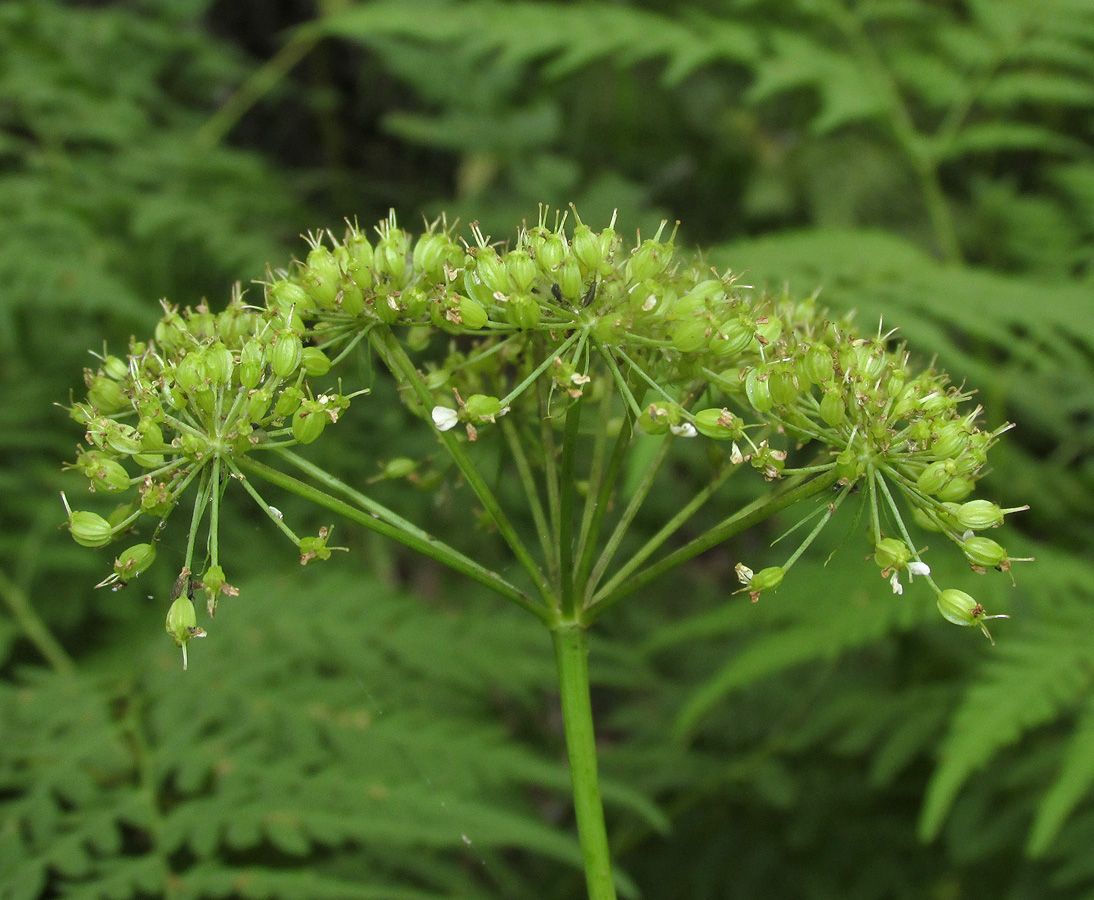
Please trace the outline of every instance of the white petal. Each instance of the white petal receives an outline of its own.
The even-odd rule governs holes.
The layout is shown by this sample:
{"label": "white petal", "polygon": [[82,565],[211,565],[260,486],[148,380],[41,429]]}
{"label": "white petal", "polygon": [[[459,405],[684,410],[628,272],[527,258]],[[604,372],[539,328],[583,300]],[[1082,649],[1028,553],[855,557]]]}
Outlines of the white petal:
{"label": "white petal", "polygon": [[692,424],[688,422],[681,423],[683,424],[670,426],[672,433],[678,436],[689,438],[697,436],[697,430]]}
{"label": "white petal", "polygon": [[458,421],[458,414],[456,410],[447,407],[437,406],[432,409],[431,415],[434,425],[441,431],[447,431],[454,427]]}
{"label": "white petal", "polygon": [[925,576],[930,574],[930,567],[925,563],[918,561],[913,561],[908,564],[907,569],[910,577],[918,575]]}
{"label": "white petal", "polygon": [[750,584],[754,576],[754,572],[742,563],[737,563],[735,566],[735,571],[740,582],[746,586]]}
{"label": "white petal", "polygon": [[893,573],[889,580],[891,586],[894,594],[901,595],[903,594],[903,587],[899,580],[898,572],[893,572]]}

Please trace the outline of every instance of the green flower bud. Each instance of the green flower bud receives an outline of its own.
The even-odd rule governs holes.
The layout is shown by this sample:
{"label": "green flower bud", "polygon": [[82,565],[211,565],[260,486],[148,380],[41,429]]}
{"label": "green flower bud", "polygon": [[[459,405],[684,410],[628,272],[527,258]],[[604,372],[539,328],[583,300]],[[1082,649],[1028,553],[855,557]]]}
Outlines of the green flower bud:
{"label": "green flower bud", "polygon": [[281,393],[276,402],[274,411],[277,418],[283,418],[292,414],[299,408],[303,399],[303,392],[298,388],[291,386],[284,389]]}
{"label": "green flower bud", "polygon": [[764,591],[776,589],[783,581],[785,574],[785,569],[780,566],[774,566],[765,568],[756,573],[749,584],[750,592],[760,593]]}
{"label": "green flower bud", "polygon": [[69,514],[68,525],[73,538],[81,546],[93,548],[101,547],[110,543],[113,538],[113,529],[109,522],[100,515],[87,511],[76,511]]}
{"label": "green flower bud", "polygon": [[331,361],[324,351],[317,347],[308,347],[303,349],[302,353],[301,364],[307,376],[318,377],[325,375],[330,371],[331,365]]}
{"label": "green flower bud", "polygon": [[293,332],[286,332],[277,337],[270,351],[270,363],[272,372],[279,378],[286,378],[293,374],[299,366],[302,358],[303,348],[300,336]]}
{"label": "green flower bud", "polygon": [[740,437],[743,432],[741,420],[733,415],[727,408],[719,409],[711,408],[702,410],[696,413],[694,419],[695,428],[703,435],[718,440],[732,440]]}
{"label": "green flower bud", "polygon": [[504,414],[500,400],[495,397],[479,394],[472,394],[465,402],[464,411],[467,419],[473,423],[494,422],[497,417]]}
{"label": "green flower bud", "polygon": [[903,541],[892,538],[886,538],[875,544],[874,559],[878,566],[884,570],[892,570],[899,571],[905,569],[913,557],[912,552]]}

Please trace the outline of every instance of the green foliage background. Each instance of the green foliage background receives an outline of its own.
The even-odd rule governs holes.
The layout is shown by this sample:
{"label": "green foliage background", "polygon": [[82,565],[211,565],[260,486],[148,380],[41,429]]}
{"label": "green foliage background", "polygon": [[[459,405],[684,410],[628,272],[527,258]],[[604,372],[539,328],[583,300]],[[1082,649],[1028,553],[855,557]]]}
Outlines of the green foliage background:
{"label": "green foliage background", "polygon": [[[576,203],[587,221],[651,229],[663,217],[682,220],[682,242],[759,283],[794,289],[900,329],[914,351],[976,387],[988,424],[1018,423],[995,452],[984,496],[1034,507],[1000,538],[1014,555],[1039,558],[1010,582],[954,568],[942,576],[1013,618],[996,626],[997,648],[941,621],[926,590],[893,597],[873,566],[833,538],[758,605],[729,598],[733,561],[762,559],[779,528],[705,556],[680,583],[655,585],[602,624],[592,656],[611,826],[626,888],[649,898],[1094,898],[1094,565],[1094,8],[1085,0],[695,0],[691,2],[221,2],[182,0],[88,4],[12,0],[0,5],[0,506],[0,898],[578,898],[582,891],[547,635],[470,587],[349,530],[350,553],[316,571],[269,552],[270,527],[239,514],[223,552],[246,577],[184,674],[161,626],[172,569],[169,540],[154,571],[122,594],[93,591],[109,560],[68,540],[57,492],[83,487],[62,469],[79,431],[54,404],[78,389],[87,351],[150,330],[160,299],[223,302],[229,289],[300,252],[299,232],[398,211],[405,225],[443,210],[504,236],[540,202]],[[332,469],[363,481],[390,457],[422,450],[402,443],[402,420],[380,383],[316,451]],[[402,505],[442,527],[460,528],[463,498],[412,494]],[[658,492],[645,520],[652,529],[693,474],[686,456]]]}

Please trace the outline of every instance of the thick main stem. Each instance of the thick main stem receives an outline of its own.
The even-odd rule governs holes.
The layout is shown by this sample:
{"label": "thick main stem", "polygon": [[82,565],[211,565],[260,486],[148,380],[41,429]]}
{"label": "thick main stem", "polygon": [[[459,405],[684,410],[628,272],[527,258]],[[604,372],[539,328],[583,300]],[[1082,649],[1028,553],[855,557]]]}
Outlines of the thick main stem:
{"label": "thick main stem", "polygon": [[589,900],[615,900],[616,896],[612,874],[609,848],[598,779],[597,758],[588,676],[588,649],[586,629],[578,624],[563,624],[552,629],[559,681],[566,742],[570,768],[578,830],[583,855]]}

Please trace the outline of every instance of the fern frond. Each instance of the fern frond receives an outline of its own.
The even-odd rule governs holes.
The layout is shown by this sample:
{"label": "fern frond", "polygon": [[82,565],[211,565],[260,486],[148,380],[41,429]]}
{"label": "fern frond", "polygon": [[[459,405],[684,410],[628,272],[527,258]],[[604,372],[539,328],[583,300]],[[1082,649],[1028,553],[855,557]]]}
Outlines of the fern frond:
{"label": "fern frond", "polygon": [[1075,731],[1068,744],[1059,774],[1041,800],[1027,842],[1027,851],[1033,856],[1042,855],[1062,828],[1066,820],[1094,784],[1094,701],[1088,701],[1078,720]]}
{"label": "fern frond", "polygon": [[[963,784],[987,766],[996,753],[1019,740],[1028,731],[1053,720],[1076,705],[1094,682],[1094,645],[1088,637],[1094,624],[1094,613],[1082,600],[1085,593],[1083,568],[1067,567],[1057,558],[1053,580],[1051,620],[1034,622],[1016,629],[983,668],[965,694],[941,748],[938,768],[931,780],[920,821],[920,834],[928,839],[936,835]],[[1047,571],[1053,564],[1043,559],[1040,564]]]}

